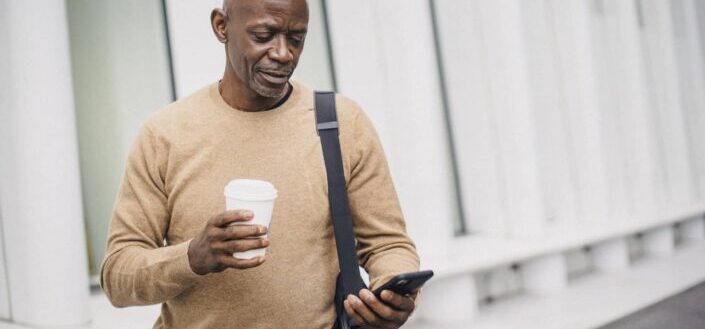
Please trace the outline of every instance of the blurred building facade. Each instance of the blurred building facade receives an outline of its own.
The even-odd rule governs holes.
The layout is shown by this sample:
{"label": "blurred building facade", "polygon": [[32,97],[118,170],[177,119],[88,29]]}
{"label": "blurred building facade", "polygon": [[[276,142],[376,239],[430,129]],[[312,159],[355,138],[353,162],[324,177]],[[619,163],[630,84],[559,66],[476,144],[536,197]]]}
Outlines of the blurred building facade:
{"label": "blurred building facade", "polygon": [[[414,323],[431,328],[591,328],[625,315],[705,280],[705,263],[697,257],[705,247],[705,0],[433,0],[339,1],[309,0],[311,16],[306,48],[295,78],[317,89],[334,89],[358,101],[375,123],[387,153],[410,233],[417,243],[423,268],[433,268],[438,275],[427,287]],[[139,126],[153,111],[216,80],[223,74],[223,47],[211,36],[209,10],[222,4],[220,0],[38,1],[0,0],[0,220],[0,319],[34,325],[74,325],[89,322],[88,291],[103,259],[108,221],[127,152]]]}

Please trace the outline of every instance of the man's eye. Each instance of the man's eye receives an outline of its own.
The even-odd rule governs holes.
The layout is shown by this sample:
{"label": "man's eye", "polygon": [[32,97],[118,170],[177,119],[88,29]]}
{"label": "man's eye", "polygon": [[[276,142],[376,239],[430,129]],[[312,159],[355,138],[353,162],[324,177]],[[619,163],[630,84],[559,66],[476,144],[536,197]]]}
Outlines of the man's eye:
{"label": "man's eye", "polygon": [[259,42],[265,42],[271,40],[271,39],[273,35],[272,33],[264,32],[260,32],[258,33],[254,33],[252,34],[255,40]]}
{"label": "man's eye", "polygon": [[304,36],[300,35],[291,35],[290,34],[289,39],[292,43],[297,45],[303,42],[305,38]]}

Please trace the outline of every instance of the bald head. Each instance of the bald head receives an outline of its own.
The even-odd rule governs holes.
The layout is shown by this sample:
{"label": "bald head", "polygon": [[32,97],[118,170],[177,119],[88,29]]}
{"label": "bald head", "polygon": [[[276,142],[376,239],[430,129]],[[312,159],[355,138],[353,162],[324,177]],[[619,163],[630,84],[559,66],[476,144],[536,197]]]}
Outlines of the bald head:
{"label": "bald head", "polygon": [[223,0],[223,9],[214,9],[211,18],[214,33],[219,40],[224,43],[227,57],[226,71],[223,80],[223,85],[232,87],[239,95],[240,99],[246,98],[252,100],[265,99],[265,103],[274,100],[274,104],[287,91],[288,81],[296,66],[303,49],[309,18],[306,0]]}
{"label": "bald head", "polygon": [[[262,4],[263,1],[259,0],[223,0],[223,8],[228,14],[232,12],[231,10],[241,9],[242,10],[246,10],[254,5]],[[297,6],[298,5],[303,5],[308,9],[307,0],[282,0],[280,1],[275,1],[273,2],[288,3],[292,4],[298,2]]]}

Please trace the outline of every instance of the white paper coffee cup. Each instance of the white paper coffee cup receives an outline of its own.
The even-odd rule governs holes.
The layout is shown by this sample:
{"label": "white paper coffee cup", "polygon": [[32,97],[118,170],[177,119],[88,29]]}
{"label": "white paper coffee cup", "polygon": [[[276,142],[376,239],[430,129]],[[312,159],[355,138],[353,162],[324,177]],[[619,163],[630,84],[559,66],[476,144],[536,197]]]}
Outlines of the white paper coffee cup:
{"label": "white paper coffee cup", "polygon": [[[275,199],[277,198],[277,191],[270,182],[260,180],[244,179],[237,179],[229,182],[224,189],[224,193],[226,200],[226,210],[248,210],[252,211],[254,215],[252,220],[244,222],[236,222],[231,225],[258,225],[265,226],[269,228]],[[265,255],[266,248],[233,253],[233,256],[240,259],[250,259],[256,257]],[[268,234],[262,237],[267,238]]]}

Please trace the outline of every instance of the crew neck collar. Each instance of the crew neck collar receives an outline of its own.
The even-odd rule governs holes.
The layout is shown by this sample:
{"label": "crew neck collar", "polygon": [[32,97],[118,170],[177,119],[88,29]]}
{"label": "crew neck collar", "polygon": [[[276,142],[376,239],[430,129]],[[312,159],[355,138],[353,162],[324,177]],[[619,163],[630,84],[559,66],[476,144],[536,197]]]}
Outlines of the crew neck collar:
{"label": "crew neck collar", "polygon": [[234,115],[255,116],[262,117],[281,114],[281,113],[286,112],[295,107],[301,99],[302,88],[296,81],[290,80],[289,83],[290,86],[286,96],[270,109],[261,111],[247,111],[230,106],[222,97],[218,89],[218,82],[213,83],[210,88],[210,97],[218,107],[234,114]]}

